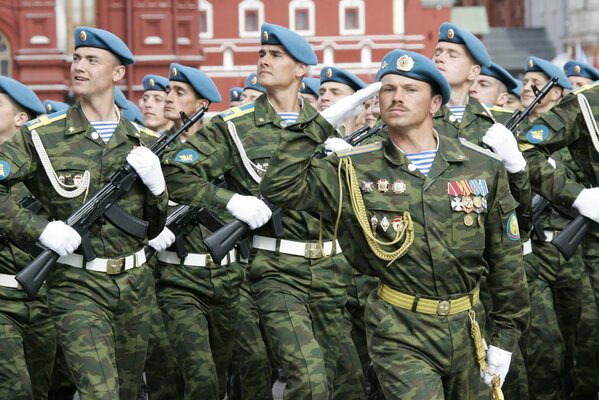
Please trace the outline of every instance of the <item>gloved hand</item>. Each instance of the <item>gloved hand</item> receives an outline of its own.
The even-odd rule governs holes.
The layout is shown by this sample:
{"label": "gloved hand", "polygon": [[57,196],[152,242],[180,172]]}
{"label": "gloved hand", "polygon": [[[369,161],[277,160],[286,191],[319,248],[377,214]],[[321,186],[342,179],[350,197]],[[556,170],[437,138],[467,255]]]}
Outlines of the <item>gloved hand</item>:
{"label": "gloved hand", "polygon": [[344,140],[340,138],[339,138],[332,137],[327,139],[324,143],[325,147],[325,152],[328,154],[339,151],[351,149],[354,147],[352,146]]}
{"label": "gloved hand", "polygon": [[337,128],[350,118],[358,116],[363,110],[362,104],[379,93],[382,84],[379,82],[375,82],[349,96],[343,98],[333,105],[322,111],[321,114],[333,127]]}
{"label": "gloved hand", "polygon": [[47,248],[52,250],[61,256],[65,256],[71,254],[78,248],[81,243],[81,237],[77,231],[63,222],[64,221],[52,221],[47,224],[39,238],[39,242]]}
{"label": "gloved hand", "polygon": [[489,346],[487,353],[487,371],[481,371],[481,376],[484,382],[487,386],[492,387],[492,383],[493,375],[499,375],[500,379],[500,386],[502,386],[509,369],[512,353],[494,346]]}
{"label": "gloved hand", "polygon": [[260,199],[254,196],[245,196],[235,193],[226,206],[227,210],[236,218],[248,224],[252,230],[258,228],[267,223],[273,213],[268,206]]}
{"label": "gloved hand", "polygon": [[160,252],[164,251],[172,245],[175,241],[175,235],[171,230],[165,227],[160,234],[148,242],[149,245],[157,251]]}
{"label": "gloved hand", "polygon": [[482,140],[486,144],[501,158],[507,171],[511,173],[516,173],[521,171],[526,167],[526,162],[520,151],[516,140],[512,132],[503,125],[496,122],[486,133]]}
{"label": "gloved hand", "polygon": [[581,214],[599,223],[599,188],[591,188],[589,189],[583,189],[578,196],[574,202],[573,207],[577,209]]}
{"label": "gloved hand", "polygon": [[126,160],[134,169],[140,177],[142,181],[155,196],[158,196],[164,192],[166,186],[165,181],[163,176],[159,159],[152,151],[145,147],[135,147],[127,156]]}

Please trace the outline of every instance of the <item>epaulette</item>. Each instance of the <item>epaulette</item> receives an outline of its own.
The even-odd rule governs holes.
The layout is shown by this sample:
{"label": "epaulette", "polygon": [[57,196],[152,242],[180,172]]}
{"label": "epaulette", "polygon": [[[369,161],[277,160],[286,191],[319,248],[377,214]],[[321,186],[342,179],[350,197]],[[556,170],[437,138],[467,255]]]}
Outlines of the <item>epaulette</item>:
{"label": "epaulette", "polygon": [[147,135],[155,138],[159,138],[160,136],[159,134],[148,128],[142,126],[132,121],[130,121],[137,130],[138,132],[143,133]]}
{"label": "epaulette", "polygon": [[494,114],[495,112],[502,113],[508,113],[512,114],[514,111],[512,110],[500,107],[500,106],[493,105],[489,107],[489,110],[493,112]]}
{"label": "epaulette", "polygon": [[59,120],[66,118],[67,109],[50,114],[44,114],[37,118],[27,122],[25,126],[30,130],[36,129],[42,126],[44,126]]}
{"label": "epaulette", "polygon": [[485,115],[489,117],[494,120],[494,116],[492,112],[491,111],[490,107],[485,104],[481,102],[480,103],[480,104],[485,111],[486,112],[482,114]]}
{"label": "epaulette", "polygon": [[472,143],[467,140],[463,138],[458,138],[460,142],[463,146],[481,154],[488,156],[501,162],[502,160],[498,155],[489,150]]}
{"label": "epaulette", "polygon": [[590,89],[598,86],[599,85],[599,81],[596,81],[583,86],[572,92],[575,95]]}
{"label": "epaulette", "polygon": [[349,149],[336,152],[336,155],[340,158],[349,157],[355,155],[362,154],[374,151],[380,150],[382,147],[382,142],[375,142],[375,143],[358,146]]}
{"label": "epaulette", "polygon": [[252,112],[254,111],[254,103],[249,103],[235,107],[230,108],[220,114],[219,114],[225,122],[230,120]]}

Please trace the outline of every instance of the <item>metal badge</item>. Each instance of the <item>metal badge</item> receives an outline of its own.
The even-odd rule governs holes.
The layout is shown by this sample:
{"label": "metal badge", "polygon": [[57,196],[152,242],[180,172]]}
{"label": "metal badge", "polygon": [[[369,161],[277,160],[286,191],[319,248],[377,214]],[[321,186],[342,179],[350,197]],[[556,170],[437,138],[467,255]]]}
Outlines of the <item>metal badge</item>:
{"label": "metal badge", "polygon": [[380,225],[384,232],[386,232],[390,226],[390,223],[386,216],[385,215],[381,221]]}
{"label": "metal badge", "polygon": [[474,223],[474,218],[472,214],[466,214],[464,217],[464,224],[469,227],[473,225]]}
{"label": "metal badge", "polygon": [[85,31],[81,31],[79,35],[81,41],[86,41],[87,39],[87,33]]}
{"label": "metal badge", "polygon": [[384,193],[388,191],[389,187],[389,182],[385,179],[379,179],[377,183],[377,187],[379,192]]}
{"label": "metal badge", "polygon": [[400,194],[404,193],[407,187],[405,183],[400,179],[398,179],[393,183],[392,188],[393,192],[396,194]]}
{"label": "metal badge", "polygon": [[360,187],[363,192],[368,193],[372,192],[374,188],[374,183],[370,180],[365,180],[360,183]]}

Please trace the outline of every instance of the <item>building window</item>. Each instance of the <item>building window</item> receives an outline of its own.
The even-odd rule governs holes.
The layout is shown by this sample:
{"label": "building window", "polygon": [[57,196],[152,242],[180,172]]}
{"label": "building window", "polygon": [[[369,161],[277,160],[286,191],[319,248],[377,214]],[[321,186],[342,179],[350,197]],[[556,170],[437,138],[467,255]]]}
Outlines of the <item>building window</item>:
{"label": "building window", "polygon": [[289,4],[289,25],[290,29],[295,31],[302,35],[311,36],[315,35],[315,8],[313,0],[292,0]]}
{"label": "building window", "polygon": [[394,34],[405,34],[405,7],[404,0],[393,0],[393,24]]}
{"label": "building window", "polygon": [[199,24],[199,38],[213,38],[213,9],[212,5],[209,1],[205,0],[198,0]]}
{"label": "building window", "polygon": [[0,32],[0,75],[5,76],[11,76],[10,65],[10,47],[8,42],[5,36]]}
{"label": "building window", "polygon": [[365,33],[365,7],[364,0],[341,0],[339,4],[340,35],[360,35]]}
{"label": "building window", "polygon": [[96,25],[95,16],[96,7],[95,0],[66,0],[66,7],[67,11],[66,16],[66,23],[65,27],[69,41],[68,46],[68,51],[70,55],[74,50],[74,39],[72,33],[77,26],[90,26],[92,27]]}
{"label": "building window", "polygon": [[260,27],[264,21],[264,4],[259,0],[244,0],[238,5],[239,17],[239,31],[240,37],[259,37],[260,33]]}

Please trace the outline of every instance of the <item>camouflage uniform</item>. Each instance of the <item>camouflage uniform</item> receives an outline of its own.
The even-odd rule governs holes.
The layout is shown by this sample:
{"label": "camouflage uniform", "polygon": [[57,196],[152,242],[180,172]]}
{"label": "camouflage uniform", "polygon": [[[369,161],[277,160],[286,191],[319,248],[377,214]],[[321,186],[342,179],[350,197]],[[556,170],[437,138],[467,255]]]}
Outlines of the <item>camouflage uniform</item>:
{"label": "camouflage uniform", "polygon": [[[345,184],[343,188],[340,240],[351,265],[362,267],[362,272],[377,275],[381,280],[379,291],[370,293],[365,314],[369,352],[386,397],[408,399],[451,398],[470,398],[477,395],[480,377],[470,333],[468,313],[462,312],[450,315],[430,315],[395,306],[381,298],[383,288],[388,288],[435,299],[445,299],[459,294],[474,294],[483,274],[488,273],[489,290],[498,307],[491,311],[491,318],[498,328],[490,343],[512,352],[527,321],[529,306],[518,235],[515,231],[515,210],[517,203],[510,193],[506,172],[499,162],[483,150],[469,143],[439,137],[439,149],[428,176],[424,177],[389,140],[338,154],[323,160],[311,160],[315,146],[327,139],[320,130],[311,130],[300,133],[286,131],[268,169],[260,187],[261,191],[275,203],[306,210],[338,210],[340,185],[345,176],[338,177],[338,165],[345,157],[351,157],[358,181],[366,188],[381,179],[391,182],[401,179],[406,186],[401,195],[389,190],[365,190],[362,194],[368,220],[393,220],[404,211],[409,211],[414,225],[414,242],[402,258],[390,263],[375,256],[367,243],[354,213]],[[487,208],[480,215],[480,222],[474,221],[469,227],[464,224],[465,213],[451,211],[448,182],[473,178],[484,179],[489,188]],[[383,223],[376,225],[376,238],[385,241],[394,240],[397,230]],[[478,314],[479,324],[485,320],[483,306],[467,295],[463,297]]]}
{"label": "camouflage uniform", "polygon": [[[350,271],[343,256],[324,257],[316,250],[322,232],[322,240],[330,243],[333,234],[327,227],[321,232],[320,218],[316,215],[285,210],[282,214],[283,238],[305,249],[302,255],[285,254],[280,239],[273,239],[272,226],[268,224],[254,231],[254,249],[258,242],[274,243],[273,251],[258,250],[247,273],[251,292],[258,308],[267,343],[276,357],[274,368],[281,364],[285,372],[287,382],[285,398],[302,398],[325,399],[329,397],[334,380],[339,341],[343,331],[342,309],[345,303]],[[191,137],[183,146],[194,159],[189,163],[178,162],[174,153],[165,160],[164,172],[173,200],[186,204],[224,207],[235,192],[242,194],[259,195],[258,184],[250,177],[228,132],[228,123],[234,123],[248,157],[253,163],[265,168],[275,149],[281,133],[288,130],[299,131],[310,129],[322,129],[327,136],[335,134],[330,125],[322,126],[314,123],[319,113],[308,104],[304,103],[297,122],[288,126],[273,109],[266,96],[261,96],[255,102],[231,109],[214,118],[197,134]],[[218,188],[207,181],[224,174],[230,190]],[[198,190],[192,191],[185,189],[193,185]]]}
{"label": "camouflage uniform", "polygon": [[[65,353],[66,361],[82,398],[106,398],[135,399],[138,390],[146,352],[149,326],[149,309],[153,292],[151,270],[145,267],[142,256],[128,257],[130,269],[113,274],[90,271],[63,264],[69,259],[61,259],[53,268],[46,282],[51,316],[58,330],[58,339]],[[40,202],[52,218],[64,220],[85,201],[86,193],[71,199],[62,197],[52,189],[32,142],[31,131],[37,130],[59,180],[71,185],[87,170],[90,174],[89,193],[93,194],[104,185],[113,172],[122,166],[125,158],[132,148],[154,140],[156,135],[121,118],[108,144],[104,143],[77,104],[67,110],[31,121],[14,138],[0,146],[0,159],[3,165],[5,178],[0,183],[1,224],[10,226],[17,239],[36,241],[47,224],[47,220],[17,209],[15,203],[8,198],[10,187],[20,181],[24,181],[26,187]],[[105,259],[122,261],[104,261],[106,267],[111,265],[126,266],[122,257],[138,253],[146,241],[125,234],[107,220],[102,219],[92,226],[89,241],[99,263]],[[136,181],[129,192],[118,203],[124,211],[149,222],[147,237],[153,237],[161,231],[166,214],[167,192],[154,197],[141,181]]]}

